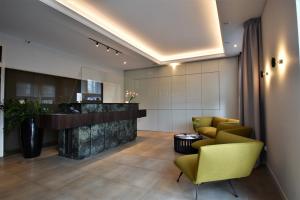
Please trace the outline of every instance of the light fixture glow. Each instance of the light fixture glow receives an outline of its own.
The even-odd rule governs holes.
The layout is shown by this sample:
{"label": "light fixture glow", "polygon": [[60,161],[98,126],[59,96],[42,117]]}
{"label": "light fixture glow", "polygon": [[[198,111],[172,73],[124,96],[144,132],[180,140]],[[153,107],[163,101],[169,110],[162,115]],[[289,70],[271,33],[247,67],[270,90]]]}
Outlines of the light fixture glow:
{"label": "light fixture glow", "polygon": [[180,63],[171,63],[169,64],[173,69],[177,69],[175,68],[180,65]]}
{"label": "light fixture glow", "polygon": [[97,41],[96,43],[96,47],[99,47],[99,43]]}
{"label": "light fixture glow", "polygon": [[106,50],[108,52],[110,52],[110,48],[108,46]]}
{"label": "light fixture glow", "polygon": [[178,53],[170,54],[166,54],[162,52],[151,46],[140,37],[136,34],[122,26],[116,21],[110,18],[101,12],[90,5],[88,1],[80,0],[75,1],[73,0],[39,0],[66,14],[82,23],[127,47],[135,51],[159,64],[167,64],[176,61],[187,61],[199,59],[206,57],[215,56],[224,56],[224,51],[221,33],[219,19],[217,8],[216,1],[211,1],[208,7],[208,12],[210,12],[212,17],[209,19],[212,21],[209,23],[214,25],[213,30],[216,36],[216,43],[212,46],[204,49],[202,48],[190,51]]}
{"label": "light fixture glow", "polygon": [[125,65],[128,63],[125,61],[122,63]]}
{"label": "light fixture glow", "polygon": [[239,46],[236,44],[234,44],[233,47],[236,48]]}

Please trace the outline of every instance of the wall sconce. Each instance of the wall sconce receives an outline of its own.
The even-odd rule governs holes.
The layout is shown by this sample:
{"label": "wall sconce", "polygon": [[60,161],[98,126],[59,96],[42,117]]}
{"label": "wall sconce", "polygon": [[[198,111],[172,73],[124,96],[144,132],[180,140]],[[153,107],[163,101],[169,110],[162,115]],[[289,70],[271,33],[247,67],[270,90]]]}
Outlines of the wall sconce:
{"label": "wall sconce", "polygon": [[275,68],[277,63],[279,64],[283,64],[284,63],[283,59],[279,59],[279,61],[277,62],[275,57],[272,57],[271,62],[272,69],[273,68]]}
{"label": "wall sconce", "polygon": [[260,74],[261,78],[265,78],[264,77],[269,75],[269,72],[265,71],[261,71]]}

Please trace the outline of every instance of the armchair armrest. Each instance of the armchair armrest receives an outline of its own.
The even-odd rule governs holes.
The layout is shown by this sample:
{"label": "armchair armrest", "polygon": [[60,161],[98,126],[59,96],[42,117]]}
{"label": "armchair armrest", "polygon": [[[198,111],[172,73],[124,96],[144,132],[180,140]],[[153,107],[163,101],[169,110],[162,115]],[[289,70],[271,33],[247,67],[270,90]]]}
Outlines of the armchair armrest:
{"label": "armchair armrest", "polygon": [[225,130],[225,132],[230,133],[236,135],[242,136],[245,137],[250,138],[253,133],[253,129],[249,127],[242,127],[238,128],[230,129]]}
{"label": "armchair armrest", "polygon": [[201,147],[199,153],[199,161],[196,179],[196,183],[200,183],[214,181],[231,179],[244,177],[249,176],[262,149],[264,143],[257,141],[252,142],[242,143],[234,143],[214,145],[210,145]]}
{"label": "armchair armrest", "polygon": [[193,143],[192,144],[191,146],[196,149],[200,149],[198,148],[208,145],[212,145],[216,143],[215,139],[202,139],[204,140],[199,140]]}

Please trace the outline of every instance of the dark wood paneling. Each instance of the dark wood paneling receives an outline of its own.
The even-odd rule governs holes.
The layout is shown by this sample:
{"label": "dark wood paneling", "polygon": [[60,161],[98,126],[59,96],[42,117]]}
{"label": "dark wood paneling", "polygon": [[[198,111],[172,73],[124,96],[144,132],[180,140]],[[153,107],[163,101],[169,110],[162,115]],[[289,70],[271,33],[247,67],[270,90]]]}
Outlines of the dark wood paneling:
{"label": "dark wood paneling", "polygon": [[146,110],[129,110],[127,111],[123,111],[101,112],[96,113],[74,114],[53,114],[40,116],[40,128],[54,129],[55,130],[66,129],[89,125],[102,123],[115,121],[126,120],[134,119],[144,117],[146,116]]}

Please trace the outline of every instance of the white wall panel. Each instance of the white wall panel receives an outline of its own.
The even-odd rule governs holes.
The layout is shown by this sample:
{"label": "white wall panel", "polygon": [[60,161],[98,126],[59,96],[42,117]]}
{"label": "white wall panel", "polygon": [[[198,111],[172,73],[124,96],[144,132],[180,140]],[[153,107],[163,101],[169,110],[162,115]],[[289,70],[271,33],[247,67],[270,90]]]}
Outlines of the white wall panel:
{"label": "white wall panel", "polygon": [[186,116],[186,112],[188,111],[185,110],[172,110],[172,117],[173,121],[172,122],[173,128],[173,132],[186,132],[187,130],[187,125],[186,120],[187,120]]}
{"label": "white wall panel", "polygon": [[208,60],[210,61],[206,61],[202,62],[202,73],[211,72],[218,72],[219,70],[219,63],[222,61],[220,60]]}
{"label": "white wall panel", "polygon": [[186,65],[186,74],[198,74],[202,73],[202,68],[201,70],[202,62],[193,62],[191,63],[184,64]]}
{"label": "white wall panel", "polygon": [[156,108],[161,109],[171,109],[171,77],[160,77],[162,78],[157,78],[157,83],[155,84],[158,84],[157,90],[157,103]]}
{"label": "white wall panel", "polygon": [[220,110],[216,109],[216,110],[211,109],[213,110],[202,110],[202,116],[221,116],[226,117],[224,115],[220,115],[222,114]]}
{"label": "white wall panel", "polygon": [[186,109],[186,77],[184,76],[173,76],[172,79],[172,109]]}
{"label": "white wall panel", "polygon": [[236,78],[238,75],[238,64],[236,59],[224,59],[220,61],[220,75],[221,73],[220,80],[220,108],[222,111],[224,116],[232,117],[236,117],[238,115],[238,111],[236,108],[238,104],[238,98],[231,98],[233,97],[237,97],[238,95],[238,79]]}
{"label": "white wall panel", "polygon": [[186,101],[187,109],[201,109],[201,105],[202,83],[202,75],[200,74],[193,74],[189,75],[186,75],[186,93],[187,91],[186,97]]}
{"label": "white wall panel", "polygon": [[148,109],[147,112],[147,117],[146,117],[139,119],[138,124],[138,130],[145,130],[158,131],[158,123],[157,125],[158,119],[158,110],[152,110]]}
{"label": "white wall panel", "polygon": [[172,130],[172,110],[157,110],[157,129],[158,131],[167,132],[171,132]]}
{"label": "white wall panel", "polygon": [[167,66],[148,69],[125,71],[125,86],[131,89],[134,84],[134,89],[140,94],[135,101],[140,103],[140,108],[147,108],[147,117],[138,120],[138,130],[144,130],[161,131],[166,132],[170,131],[177,132],[194,132],[191,120],[193,116],[220,116],[236,118],[238,113],[237,96],[237,58],[227,58],[223,59],[195,62],[182,64],[174,68]]}
{"label": "white wall panel", "polygon": [[213,72],[215,73],[206,73],[202,74],[202,85],[201,83],[202,89],[202,108],[205,109],[219,109],[220,105],[220,98],[219,79],[219,73],[217,72]]}

